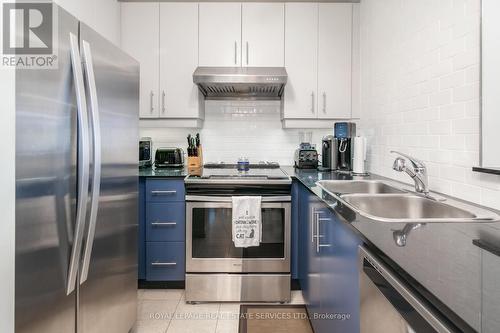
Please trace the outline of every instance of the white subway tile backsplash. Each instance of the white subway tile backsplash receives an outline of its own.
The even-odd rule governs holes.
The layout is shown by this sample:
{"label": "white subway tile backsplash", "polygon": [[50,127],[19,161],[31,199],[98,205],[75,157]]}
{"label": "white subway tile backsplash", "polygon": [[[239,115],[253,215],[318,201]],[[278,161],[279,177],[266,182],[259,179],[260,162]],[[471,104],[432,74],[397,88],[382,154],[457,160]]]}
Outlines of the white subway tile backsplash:
{"label": "white subway tile backsplash", "polygon": [[465,118],[461,119],[456,119],[452,121],[453,133],[456,134],[472,134],[479,133],[479,118]]}
{"label": "white subway tile backsplash", "polygon": [[447,89],[439,92],[430,96],[430,102],[431,106],[440,106],[448,104],[451,102],[452,95],[452,91],[451,89]]}
{"label": "white subway tile backsplash", "polygon": [[466,102],[478,97],[479,95],[479,85],[477,84],[469,84],[471,85],[460,86],[462,87],[457,87],[453,89],[453,102]]}
{"label": "white subway tile backsplash", "polygon": [[440,139],[440,147],[441,149],[454,150],[464,150],[465,146],[465,137],[462,135],[451,135],[447,136],[441,136]]}
{"label": "white subway tile backsplash", "polygon": [[453,64],[454,70],[461,70],[476,64],[477,56],[478,58],[477,50],[473,49],[471,49],[465,52],[464,52],[457,55],[453,58]]}
{"label": "white subway tile backsplash", "polygon": [[440,167],[440,177],[444,179],[460,182],[464,183],[465,181],[465,168],[456,166],[455,166],[444,165]]}
{"label": "white subway tile backsplash", "polygon": [[448,135],[452,134],[452,124],[448,121],[433,121],[429,123],[429,134],[434,135]]}
{"label": "white subway tile backsplash", "polygon": [[[451,104],[440,107],[440,119],[445,120],[464,118],[465,114],[465,104],[461,103],[457,103],[459,104]],[[451,125],[451,124],[448,120],[447,122]]]}
{"label": "white subway tile backsplash", "polygon": [[480,0],[435,0],[431,1],[365,0],[361,4],[361,130],[369,129],[369,169],[373,172],[407,182],[407,177],[393,172],[390,165],[395,157],[388,153],[392,149],[398,149],[414,155],[428,163],[431,175],[430,179],[431,189],[496,208],[500,210],[500,176],[479,174],[472,171],[472,166],[479,165],[480,105],[479,95],[480,67]]}
{"label": "white subway tile backsplash", "polygon": [[440,78],[440,90],[446,90],[446,89],[458,87],[464,85],[465,81],[465,72],[463,71],[458,71],[451,74],[449,74]]}
{"label": "white subway tile backsplash", "polygon": [[203,129],[175,128],[140,128],[141,136],[152,136],[154,149],[165,146],[169,147],[174,146],[183,148],[186,153],[187,146],[187,135],[199,132],[201,137],[205,162],[216,161],[234,162],[241,156],[247,156],[252,162],[267,161],[275,161],[283,165],[293,165],[293,154],[299,143],[299,131],[311,131],[313,135],[313,141],[320,152],[321,148],[321,140],[325,135],[333,134],[333,129],[283,129],[280,118],[279,105],[262,102],[207,102],[205,120]]}

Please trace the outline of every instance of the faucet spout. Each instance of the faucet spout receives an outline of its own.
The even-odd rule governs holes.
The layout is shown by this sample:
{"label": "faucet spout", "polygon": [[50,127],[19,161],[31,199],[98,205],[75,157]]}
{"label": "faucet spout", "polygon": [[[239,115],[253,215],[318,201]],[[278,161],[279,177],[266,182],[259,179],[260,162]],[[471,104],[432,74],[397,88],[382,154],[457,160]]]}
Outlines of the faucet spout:
{"label": "faucet spout", "polygon": [[[428,195],[429,193],[428,182],[428,175],[426,166],[423,162],[409,155],[400,152],[394,151],[390,151],[401,156],[402,157],[397,157],[393,164],[393,170],[400,172],[404,172],[410,176],[414,180],[416,192],[421,193]],[[409,160],[412,165],[412,169],[406,166],[406,159]]]}

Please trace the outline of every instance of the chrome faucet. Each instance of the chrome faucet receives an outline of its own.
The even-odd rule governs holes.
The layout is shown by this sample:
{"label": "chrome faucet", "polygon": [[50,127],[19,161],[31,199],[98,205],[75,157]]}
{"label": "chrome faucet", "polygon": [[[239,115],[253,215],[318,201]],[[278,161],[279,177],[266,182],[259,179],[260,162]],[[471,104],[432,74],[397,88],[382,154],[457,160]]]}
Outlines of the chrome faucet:
{"label": "chrome faucet", "polygon": [[[391,153],[397,154],[401,156],[396,158],[393,165],[393,170],[400,172],[405,172],[414,180],[415,184],[415,189],[417,193],[422,193],[428,197],[429,191],[428,185],[429,181],[426,165],[421,161],[413,157],[403,153],[396,151],[391,151]],[[413,169],[406,166],[406,159],[409,160],[412,165]]]}

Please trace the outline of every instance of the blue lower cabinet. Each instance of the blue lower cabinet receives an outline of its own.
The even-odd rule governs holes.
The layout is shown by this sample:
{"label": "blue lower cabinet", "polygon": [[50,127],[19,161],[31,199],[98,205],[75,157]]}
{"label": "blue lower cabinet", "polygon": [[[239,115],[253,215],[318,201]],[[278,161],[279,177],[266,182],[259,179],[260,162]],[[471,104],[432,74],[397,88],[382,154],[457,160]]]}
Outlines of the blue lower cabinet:
{"label": "blue lower cabinet", "polygon": [[148,177],[150,178],[140,178],[139,183],[139,219],[140,223],[139,230],[139,278],[148,281],[183,281],[185,277],[185,196],[184,183],[182,179],[162,178]]}
{"label": "blue lower cabinet", "polygon": [[359,333],[359,298],[358,261],[357,256],[358,246],[362,243],[358,236],[344,224],[332,210],[314,194],[301,184],[298,191],[300,204],[298,213],[299,219],[299,278],[304,297],[315,333],[327,333],[336,332]]}
{"label": "blue lower cabinet", "polygon": [[146,201],[151,202],[162,202],[181,201],[185,201],[185,188],[183,180],[161,179],[154,179],[148,178],[146,181]]}
{"label": "blue lower cabinet", "polygon": [[145,265],[146,257],[146,246],[145,242],[146,216],[145,185],[145,178],[139,178],[139,215],[138,222],[139,220],[138,235],[138,279],[146,279],[146,263]]}
{"label": "blue lower cabinet", "polygon": [[157,203],[148,202],[146,212],[146,241],[170,241],[185,242],[185,202]]}
{"label": "blue lower cabinet", "polygon": [[325,319],[321,324],[323,327],[319,332],[346,332],[357,333],[360,331],[359,320],[359,289],[358,258],[357,251],[361,241],[354,232],[348,229],[329,208],[323,208],[320,215],[321,221],[319,225],[322,246],[320,249],[320,285],[322,290],[328,292],[323,292],[321,298],[321,313]]}
{"label": "blue lower cabinet", "polygon": [[185,242],[147,242],[147,256],[146,279],[149,281],[181,281],[185,279]]}

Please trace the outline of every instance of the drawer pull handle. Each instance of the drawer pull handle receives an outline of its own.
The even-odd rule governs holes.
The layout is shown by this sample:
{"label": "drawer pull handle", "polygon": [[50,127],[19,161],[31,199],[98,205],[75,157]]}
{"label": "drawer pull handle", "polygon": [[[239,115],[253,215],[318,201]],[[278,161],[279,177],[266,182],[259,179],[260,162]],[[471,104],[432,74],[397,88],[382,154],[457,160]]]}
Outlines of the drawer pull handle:
{"label": "drawer pull handle", "polygon": [[174,222],[152,222],[151,225],[156,226],[174,226],[178,223]]}
{"label": "drawer pull handle", "polygon": [[153,195],[161,196],[164,195],[174,195],[178,192],[175,190],[152,190],[151,193]]}
{"label": "drawer pull handle", "polygon": [[150,264],[153,266],[175,266],[178,264],[175,262],[154,262]]}

